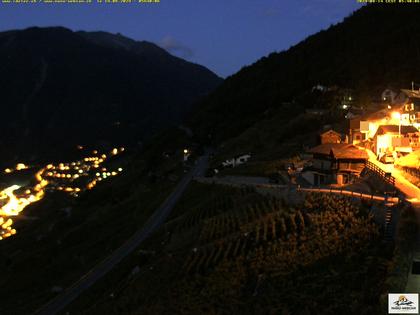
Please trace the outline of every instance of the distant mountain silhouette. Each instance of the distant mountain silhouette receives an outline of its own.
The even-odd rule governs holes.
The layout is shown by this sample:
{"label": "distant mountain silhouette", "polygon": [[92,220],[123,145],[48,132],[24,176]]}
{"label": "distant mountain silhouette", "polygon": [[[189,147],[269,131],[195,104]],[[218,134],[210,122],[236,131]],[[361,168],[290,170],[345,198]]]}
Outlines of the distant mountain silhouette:
{"label": "distant mountain silhouette", "polygon": [[[244,68],[234,75],[226,79],[223,84],[207,97],[196,107],[190,123],[196,133],[200,133],[203,139],[211,138],[216,142],[235,137],[265,117],[266,113],[280,108],[284,102],[300,107],[316,106],[314,99],[304,103],[300,102],[303,95],[318,84],[354,89],[359,101],[373,97],[388,86],[396,88],[411,87],[411,81],[420,83],[420,5],[375,5],[364,6],[340,23],[309,37],[286,51],[271,54]],[[297,114],[293,111],[289,111],[291,119]]]}
{"label": "distant mountain silhouette", "polygon": [[152,43],[132,40],[119,34],[116,35],[104,32],[74,32],[63,27],[35,28],[10,31],[0,33],[0,107],[2,120],[0,126],[0,143],[6,155],[22,154],[26,156],[30,153],[43,156],[54,154],[76,144],[115,143],[135,143],[169,125],[179,123],[190,110],[193,102],[204,96],[216,87],[222,80],[206,68],[186,61],[171,55],[163,49]]}

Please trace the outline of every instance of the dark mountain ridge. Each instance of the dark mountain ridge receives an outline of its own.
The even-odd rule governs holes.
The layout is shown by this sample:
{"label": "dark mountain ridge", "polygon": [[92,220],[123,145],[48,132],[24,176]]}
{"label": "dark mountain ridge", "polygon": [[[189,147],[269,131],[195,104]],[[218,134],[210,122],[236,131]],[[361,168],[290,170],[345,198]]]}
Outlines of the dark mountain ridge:
{"label": "dark mountain ridge", "polygon": [[[318,84],[354,89],[357,100],[367,102],[370,98],[387,87],[401,88],[411,86],[411,81],[420,82],[420,19],[420,5],[384,5],[377,4],[364,6],[340,23],[309,37],[286,51],[273,53],[244,68],[234,75],[226,79],[223,84],[200,103],[190,119],[190,125],[206,142],[210,136],[215,143],[237,136],[261,119],[267,118],[265,113],[280,109],[284,104],[307,108],[316,105],[301,102],[302,96]],[[290,118],[297,114],[292,111]]]}
{"label": "dark mountain ridge", "polygon": [[118,34],[116,35],[103,32],[75,32],[61,27],[39,28],[35,27],[23,30],[7,31],[0,34],[0,84],[2,119],[0,127],[1,134],[0,143],[8,151],[26,158],[30,152],[38,156],[53,155],[76,144],[94,144],[101,143],[132,144],[142,140],[164,127],[179,123],[190,110],[193,102],[204,96],[216,87],[222,80],[206,68],[186,61],[171,55],[155,44],[135,41]]}

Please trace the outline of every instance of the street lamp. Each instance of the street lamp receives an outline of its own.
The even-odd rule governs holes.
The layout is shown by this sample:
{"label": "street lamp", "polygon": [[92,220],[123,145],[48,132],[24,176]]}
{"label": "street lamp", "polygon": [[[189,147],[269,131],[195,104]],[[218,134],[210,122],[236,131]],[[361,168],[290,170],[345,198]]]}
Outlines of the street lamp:
{"label": "street lamp", "polygon": [[189,155],[189,151],[188,149],[184,149],[183,151],[184,155],[183,153],[183,158],[184,162],[187,162]]}

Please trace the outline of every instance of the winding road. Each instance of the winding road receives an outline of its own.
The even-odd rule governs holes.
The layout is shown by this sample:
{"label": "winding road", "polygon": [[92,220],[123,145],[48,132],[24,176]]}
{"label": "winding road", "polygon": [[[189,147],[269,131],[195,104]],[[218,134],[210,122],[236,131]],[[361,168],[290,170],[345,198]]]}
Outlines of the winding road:
{"label": "winding road", "polygon": [[66,289],[60,294],[36,311],[34,314],[39,315],[54,315],[61,311],[84,292],[93,285],[110,271],[120,262],[131,253],[164,222],[175,205],[186,189],[188,185],[194,177],[203,176],[208,164],[208,153],[198,159],[194,167],[182,178],[173,191],[148,220],[141,229],[137,232],[121,246],[117,249],[109,256],[97,265],[71,286]]}

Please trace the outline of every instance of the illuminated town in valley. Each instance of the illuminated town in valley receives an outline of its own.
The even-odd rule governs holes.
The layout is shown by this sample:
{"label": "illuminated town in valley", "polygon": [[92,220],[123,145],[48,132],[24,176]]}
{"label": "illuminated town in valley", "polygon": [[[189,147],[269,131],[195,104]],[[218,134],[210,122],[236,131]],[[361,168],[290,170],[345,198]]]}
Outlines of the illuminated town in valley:
{"label": "illuminated town in valley", "polygon": [[218,314],[342,315],[420,314],[420,0],[341,0],[194,1],[120,0],[0,0],[8,3],[0,13],[0,107],[3,118],[0,125],[0,315],[214,315]]}
{"label": "illuminated town in valley", "polygon": [[[93,189],[99,182],[110,178],[119,174],[124,170],[120,167],[113,169],[109,169],[103,165],[110,159],[124,152],[124,148],[113,148],[109,153],[99,153],[98,150],[94,150],[87,156],[75,161],[55,164],[49,164],[36,171],[34,176],[35,184],[22,186],[14,184],[0,191],[0,241],[18,233],[13,227],[13,218],[17,216],[29,205],[42,199],[48,192],[59,191],[65,192],[74,197],[78,197],[83,191]],[[27,165],[23,163],[18,163],[15,167],[3,169],[4,174],[11,174],[25,170],[36,169],[36,167]],[[78,146],[79,151],[83,150],[83,146]]]}

